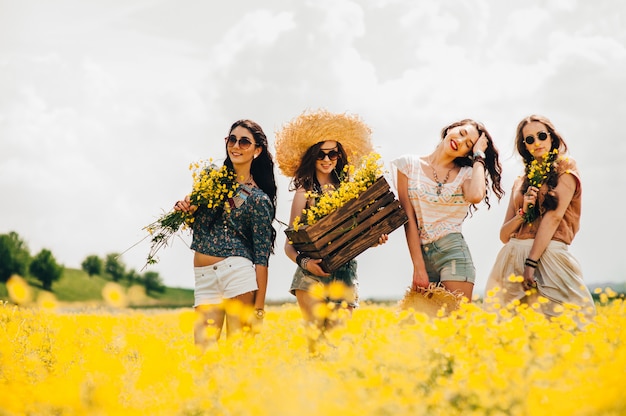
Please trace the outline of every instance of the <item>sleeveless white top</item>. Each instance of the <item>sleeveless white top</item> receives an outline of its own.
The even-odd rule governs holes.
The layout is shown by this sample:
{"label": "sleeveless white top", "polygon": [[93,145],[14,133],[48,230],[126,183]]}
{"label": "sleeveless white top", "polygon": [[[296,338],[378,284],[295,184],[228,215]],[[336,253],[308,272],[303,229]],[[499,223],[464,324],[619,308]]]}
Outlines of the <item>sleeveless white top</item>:
{"label": "sleeveless white top", "polygon": [[437,194],[438,184],[427,176],[423,170],[419,155],[404,155],[391,162],[393,170],[393,179],[397,189],[396,169],[408,177],[408,195],[416,215],[420,238],[422,244],[427,244],[437,240],[451,233],[461,232],[463,222],[468,213],[470,203],[465,200],[462,189],[462,185],[464,181],[471,178],[472,170],[470,166],[461,167],[460,171],[453,181],[442,185],[440,195]]}

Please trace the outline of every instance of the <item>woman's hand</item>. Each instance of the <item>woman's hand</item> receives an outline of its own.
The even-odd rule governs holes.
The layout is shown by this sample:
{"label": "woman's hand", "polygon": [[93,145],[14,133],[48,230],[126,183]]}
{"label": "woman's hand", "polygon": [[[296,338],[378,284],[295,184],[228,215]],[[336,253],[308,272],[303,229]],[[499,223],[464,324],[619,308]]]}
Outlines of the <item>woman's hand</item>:
{"label": "woman's hand", "polygon": [[421,287],[422,288],[428,288],[430,284],[429,280],[428,275],[425,270],[420,271],[416,270],[414,270],[411,288],[412,290],[416,290]]}
{"label": "woman's hand", "polygon": [[529,186],[529,187],[524,195],[523,206],[523,211],[526,212],[533,209],[536,203],[539,189],[538,188],[533,186]]}
{"label": "woman's hand", "polygon": [[323,277],[327,277],[331,275],[330,274],[324,271],[321,266],[322,259],[310,259],[306,264],[306,270],[311,273],[317,276]]}
{"label": "woman's hand", "polygon": [[176,202],[174,206],[174,210],[179,211],[187,212],[191,212],[195,211],[196,206],[192,205],[191,205],[189,196],[188,195],[182,200],[180,200]]}
{"label": "woman's hand", "polygon": [[482,133],[478,140],[476,142],[473,147],[473,153],[481,152],[483,153],[487,150],[488,146],[488,140],[484,133]]}
{"label": "woman's hand", "polygon": [[372,246],[372,247],[376,247],[379,245],[385,244],[388,240],[388,234],[381,234],[381,235],[379,238],[377,243],[373,245]]}

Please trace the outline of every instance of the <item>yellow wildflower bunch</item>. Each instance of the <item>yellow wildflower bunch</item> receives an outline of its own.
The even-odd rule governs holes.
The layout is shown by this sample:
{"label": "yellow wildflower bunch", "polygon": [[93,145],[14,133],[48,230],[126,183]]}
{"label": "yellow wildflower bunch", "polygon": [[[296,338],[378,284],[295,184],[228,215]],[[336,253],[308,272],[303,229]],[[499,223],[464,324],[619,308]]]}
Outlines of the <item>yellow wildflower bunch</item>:
{"label": "yellow wildflower bunch", "polygon": [[[234,197],[239,185],[236,179],[236,174],[225,166],[217,167],[210,158],[208,161],[202,161],[190,164],[189,168],[192,172],[193,184],[192,191],[189,196],[191,204],[199,207],[204,206],[210,209],[222,208],[229,213],[231,205],[228,201]],[[170,240],[181,228],[185,229],[193,224],[195,214],[176,210],[171,210],[152,223],[145,227],[151,237],[151,248],[147,257],[146,265],[158,263],[156,253],[163,247],[167,245]]]}
{"label": "yellow wildflower bunch", "polygon": [[[558,153],[558,149],[555,148],[546,155],[540,163],[535,159],[529,163],[525,163],[526,176],[528,177],[530,186],[540,188],[546,180],[550,171],[556,168],[556,165]],[[538,207],[532,206],[524,215],[524,221],[530,224],[538,217],[539,213]]]}
{"label": "yellow wildflower bunch", "polygon": [[295,218],[293,225],[294,230],[297,231],[303,224],[302,219],[307,225],[312,225],[325,216],[333,212],[344,205],[351,200],[356,198],[367,189],[384,173],[380,161],[380,156],[377,152],[372,152],[364,158],[359,168],[357,170],[353,164],[347,164],[344,168],[344,176],[348,179],[341,182],[338,188],[330,190],[326,190],[321,195],[312,191],[306,192],[306,197],[315,200],[315,205],[303,210],[302,215]]}

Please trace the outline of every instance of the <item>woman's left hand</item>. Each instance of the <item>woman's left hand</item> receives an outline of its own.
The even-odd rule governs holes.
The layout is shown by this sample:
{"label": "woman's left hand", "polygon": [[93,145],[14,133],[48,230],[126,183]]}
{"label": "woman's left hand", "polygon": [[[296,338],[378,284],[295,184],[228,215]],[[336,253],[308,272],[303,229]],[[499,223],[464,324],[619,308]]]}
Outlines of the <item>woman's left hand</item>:
{"label": "woman's left hand", "polygon": [[534,278],[534,275],[535,269],[531,267],[527,266],[524,267],[523,277],[524,279],[522,283],[522,286],[525,291],[530,290],[537,287],[537,284]]}
{"label": "woman's left hand", "polygon": [[388,240],[388,234],[382,234],[379,238],[378,242],[371,247],[376,247],[379,245],[385,244]]}
{"label": "woman's left hand", "polygon": [[483,153],[487,150],[488,146],[488,140],[485,134],[483,132],[472,148],[474,153],[478,152],[482,152]]}

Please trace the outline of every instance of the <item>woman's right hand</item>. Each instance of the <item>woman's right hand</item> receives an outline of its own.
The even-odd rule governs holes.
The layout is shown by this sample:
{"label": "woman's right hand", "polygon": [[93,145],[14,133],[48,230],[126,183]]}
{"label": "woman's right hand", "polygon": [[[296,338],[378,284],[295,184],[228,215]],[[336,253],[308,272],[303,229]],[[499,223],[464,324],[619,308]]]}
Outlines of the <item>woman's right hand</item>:
{"label": "woman's right hand", "polygon": [[176,202],[174,206],[174,210],[179,211],[187,212],[191,212],[193,207],[190,202],[190,199],[188,195],[182,200],[180,200]]}
{"label": "woman's right hand", "polygon": [[411,290],[416,290],[421,287],[422,288],[428,288],[430,284],[428,277],[428,274],[423,269],[422,271],[414,270],[412,284],[411,288],[413,289]]}

